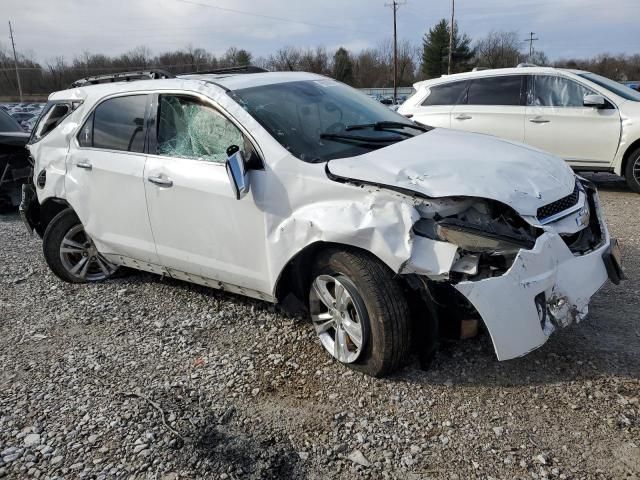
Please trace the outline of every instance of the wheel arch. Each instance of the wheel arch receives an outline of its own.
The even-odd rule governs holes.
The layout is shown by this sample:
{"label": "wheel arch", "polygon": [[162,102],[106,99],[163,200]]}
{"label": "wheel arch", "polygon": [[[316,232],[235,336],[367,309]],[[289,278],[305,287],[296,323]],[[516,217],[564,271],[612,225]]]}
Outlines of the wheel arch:
{"label": "wheel arch", "polygon": [[39,236],[43,237],[46,230],[53,218],[61,212],[67,209],[74,210],[67,201],[61,198],[55,197],[49,197],[42,202],[36,212],[33,213],[34,229]]}
{"label": "wheel arch", "polygon": [[627,165],[630,157],[636,150],[640,149],[640,138],[638,138],[627,147],[624,154],[622,158],[619,175],[624,176],[625,174]]}
{"label": "wheel arch", "polygon": [[348,244],[324,241],[316,241],[306,246],[290,258],[281,271],[275,283],[274,295],[278,302],[282,302],[289,294],[293,294],[300,301],[306,306],[307,301],[305,292],[307,285],[310,281],[311,270],[310,266],[315,258],[323,251],[330,249],[342,249],[346,251],[356,252],[361,252],[373,257],[382,263],[386,265],[381,259],[371,252],[362,248]]}

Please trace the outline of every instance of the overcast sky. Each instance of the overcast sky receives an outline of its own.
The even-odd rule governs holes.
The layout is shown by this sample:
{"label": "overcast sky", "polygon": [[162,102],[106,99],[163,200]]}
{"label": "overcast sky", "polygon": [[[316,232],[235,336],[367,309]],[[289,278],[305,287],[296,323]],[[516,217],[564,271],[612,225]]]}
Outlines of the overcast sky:
{"label": "overcast sky", "polygon": [[[155,53],[184,47],[189,44],[220,54],[231,46],[248,49],[256,56],[266,55],[285,45],[304,47],[322,45],[330,49],[342,46],[355,50],[374,46],[392,34],[391,8],[385,6],[385,0],[59,0],[1,0],[0,45],[9,46],[8,19],[13,23],[17,50],[32,52],[40,62],[59,56],[69,59],[82,52],[119,54],[139,45],[146,45]],[[640,36],[637,32],[640,15],[640,0],[456,0],[456,17],[461,30],[476,40],[491,30],[515,30],[524,40],[532,30],[541,39],[533,44],[553,59],[571,57],[587,57],[601,52],[620,53],[640,53]],[[426,31],[441,18],[449,16],[451,0],[408,0],[398,11],[398,36],[418,44]]]}

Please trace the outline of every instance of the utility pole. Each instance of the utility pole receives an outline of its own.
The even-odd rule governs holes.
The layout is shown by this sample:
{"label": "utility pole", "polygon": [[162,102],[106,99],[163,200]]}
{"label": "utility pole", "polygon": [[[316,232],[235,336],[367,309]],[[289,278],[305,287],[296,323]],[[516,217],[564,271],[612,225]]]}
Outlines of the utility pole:
{"label": "utility pole", "polygon": [[451,75],[452,62],[453,46],[455,18],[455,0],[452,0],[451,18],[450,29],[449,43],[448,66],[448,74]]}
{"label": "utility pole", "polygon": [[18,67],[17,58],[15,47],[14,39],[12,29],[11,22],[9,21],[10,36],[11,40],[14,58],[14,63],[16,74],[20,101],[22,104],[23,100],[21,85],[20,78]]}
{"label": "utility pole", "polygon": [[397,95],[397,43],[397,25],[396,21],[397,13],[399,6],[404,5],[407,1],[399,2],[395,0],[390,3],[384,5],[392,7],[393,11],[393,48],[394,77],[393,86],[394,90],[393,97],[393,102],[395,106]]}
{"label": "utility pole", "polygon": [[529,56],[528,60],[530,61],[532,57],[533,51],[533,42],[539,40],[539,38],[535,37],[535,32],[530,32],[530,36],[529,38],[524,40],[525,42],[529,42],[530,46],[529,52]]}

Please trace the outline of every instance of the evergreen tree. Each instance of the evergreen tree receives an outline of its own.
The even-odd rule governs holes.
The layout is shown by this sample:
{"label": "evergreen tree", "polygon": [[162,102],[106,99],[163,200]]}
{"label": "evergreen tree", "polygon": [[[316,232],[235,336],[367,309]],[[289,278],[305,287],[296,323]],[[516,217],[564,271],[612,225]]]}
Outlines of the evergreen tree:
{"label": "evergreen tree", "polygon": [[[449,43],[449,24],[446,19],[442,19],[423,37],[423,46],[421,72],[427,78],[436,78],[448,72]],[[469,67],[469,63],[474,54],[470,46],[472,40],[465,34],[460,34],[456,23],[454,26],[452,62],[452,73],[457,73],[465,70]]]}
{"label": "evergreen tree", "polygon": [[349,52],[345,48],[341,47],[334,53],[333,71],[333,75],[336,80],[349,84],[353,84],[353,63]]}
{"label": "evergreen tree", "polygon": [[235,61],[237,65],[242,66],[250,65],[252,60],[252,54],[246,50],[242,49],[241,49],[237,52]]}

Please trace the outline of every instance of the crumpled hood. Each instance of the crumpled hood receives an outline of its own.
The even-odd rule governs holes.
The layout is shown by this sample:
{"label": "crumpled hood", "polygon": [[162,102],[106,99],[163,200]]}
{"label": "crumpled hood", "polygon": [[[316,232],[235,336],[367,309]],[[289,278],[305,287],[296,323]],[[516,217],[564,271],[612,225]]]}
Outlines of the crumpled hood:
{"label": "crumpled hood", "polygon": [[509,205],[522,215],[535,216],[538,208],[570,194],[574,189],[575,175],[568,165],[561,159],[531,147],[490,136],[438,128],[424,134],[360,156],[332,160],[326,165],[329,173],[338,177],[410,190],[429,197],[470,196],[491,199]]}

